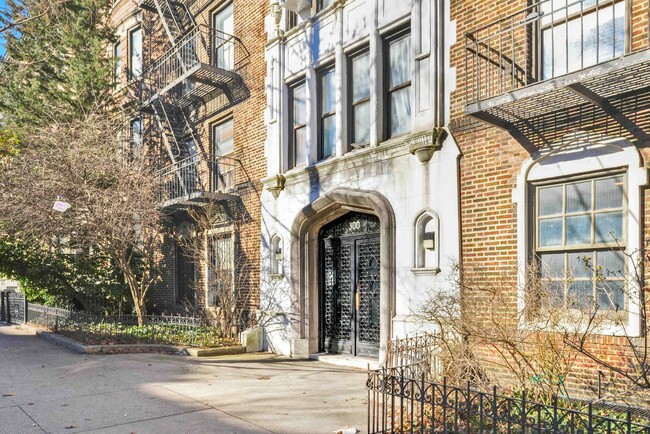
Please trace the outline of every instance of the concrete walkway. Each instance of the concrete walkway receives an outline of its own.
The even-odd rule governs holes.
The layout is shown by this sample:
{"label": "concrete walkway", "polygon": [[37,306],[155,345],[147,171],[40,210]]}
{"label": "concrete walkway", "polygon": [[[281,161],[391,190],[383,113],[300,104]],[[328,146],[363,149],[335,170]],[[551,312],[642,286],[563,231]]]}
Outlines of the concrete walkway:
{"label": "concrete walkway", "polygon": [[197,359],[181,356],[154,354],[108,355],[80,355],[41,339],[18,327],[0,326],[0,433],[14,434],[29,433],[71,433],[82,432],[105,433],[328,433],[350,426],[366,431],[365,371],[306,360],[295,360],[267,354],[254,354]]}

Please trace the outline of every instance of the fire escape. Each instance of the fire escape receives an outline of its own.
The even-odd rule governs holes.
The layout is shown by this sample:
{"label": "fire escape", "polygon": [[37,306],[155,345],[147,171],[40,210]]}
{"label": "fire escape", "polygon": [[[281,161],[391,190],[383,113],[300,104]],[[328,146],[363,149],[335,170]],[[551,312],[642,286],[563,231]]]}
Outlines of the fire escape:
{"label": "fire escape", "polygon": [[562,2],[541,0],[511,15],[488,24],[467,34],[465,57],[466,114],[489,124],[505,129],[531,153],[546,146],[560,141],[570,133],[578,130],[603,136],[624,137],[639,146],[650,144],[650,41],[648,37],[647,0],[578,0]]}
{"label": "fire escape", "polygon": [[222,157],[217,157],[210,148],[203,145],[195,120],[201,106],[205,112],[208,102],[213,112],[235,105],[248,97],[249,92],[238,70],[240,62],[249,56],[241,41],[234,36],[198,24],[190,10],[190,2],[167,0],[142,0],[140,7],[159,16],[161,25],[171,47],[145,68],[142,81],[141,112],[151,115],[159,131],[168,158],[169,164],[159,170],[160,191],[159,196],[161,207],[174,210],[190,206],[200,206],[217,201],[235,199],[234,188],[237,184],[238,161]]}

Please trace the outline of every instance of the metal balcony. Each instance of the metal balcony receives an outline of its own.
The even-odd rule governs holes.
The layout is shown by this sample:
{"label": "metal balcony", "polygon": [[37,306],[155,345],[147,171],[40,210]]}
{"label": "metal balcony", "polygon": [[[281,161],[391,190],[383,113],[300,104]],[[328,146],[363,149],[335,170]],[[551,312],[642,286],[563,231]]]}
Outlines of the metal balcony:
{"label": "metal balcony", "polygon": [[161,208],[178,209],[190,206],[201,206],[220,201],[234,200],[238,198],[235,188],[237,184],[237,161],[226,157],[206,158],[199,156],[190,156],[159,170],[159,203]]}
{"label": "metal balcony", "polygon": [[160,98],[164,99],[166,103],[181,108],[187,107],[198,101],[207,101],[219,95],[225,95],[231,106],[247,98],[250,93],[242,78],[237,72],[242,62],[248,57],[248,53],[239,39],[234,36],[202,26],[198,26],[180,38],[173,47],[150,65],[144,72],[143,106],[145,110]]}
{"label": "metal balcony", "polygon": [[642,15],[632,17],[633,11],[644,10],[640,0],[543,0],[502,19],[488,24],[466,35],[465,65],[466,113],[485,122],[506,129],[530,151],[558,140],[571,131],[582,130],[608,135],[619,135],[638,142],[647,142],[650,129],[650,51],[647,38],[648,20]]}

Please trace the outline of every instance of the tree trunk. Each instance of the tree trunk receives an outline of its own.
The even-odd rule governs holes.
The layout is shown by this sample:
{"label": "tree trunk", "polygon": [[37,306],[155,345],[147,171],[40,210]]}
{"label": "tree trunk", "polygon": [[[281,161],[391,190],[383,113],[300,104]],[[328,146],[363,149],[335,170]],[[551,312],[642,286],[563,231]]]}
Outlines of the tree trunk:
{"label": "tree trunk", "polygon": [[138,321],[138,325],[141,326],[145,323],[146,314],[147,314],[146,310],[146,306],[144,302],[144,300],[139,297],[134,297],[134,305]]}

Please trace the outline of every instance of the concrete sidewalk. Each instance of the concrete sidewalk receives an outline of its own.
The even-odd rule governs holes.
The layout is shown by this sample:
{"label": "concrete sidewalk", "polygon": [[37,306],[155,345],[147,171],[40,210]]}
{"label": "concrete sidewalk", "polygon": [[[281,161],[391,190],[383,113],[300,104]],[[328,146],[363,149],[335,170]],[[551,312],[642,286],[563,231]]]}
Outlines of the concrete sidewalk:
{"label": "concrete sidewalk", "polygon": [[305,360],[296,360],[262,353],[201,359],[161,354],[98,355],[80,355],[36,337],[27,331],[16,327],[0,326],[0,433],[71,433],[82,432],[115,433],[329,433],[351,425],[362,431],[366,431],[366,375],[364,371]]}

